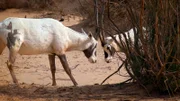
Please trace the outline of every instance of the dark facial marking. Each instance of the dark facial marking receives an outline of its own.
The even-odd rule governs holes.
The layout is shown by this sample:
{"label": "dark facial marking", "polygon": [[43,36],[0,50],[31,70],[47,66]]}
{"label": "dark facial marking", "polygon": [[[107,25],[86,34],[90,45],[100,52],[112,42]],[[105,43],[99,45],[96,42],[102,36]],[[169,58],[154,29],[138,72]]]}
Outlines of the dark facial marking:
{"label": "dark facial marking", "polygon": [[[115,48],[112,46],[110,45],[110,47],[107,47],[107,49],[109,51],[111,56],[114,56],[114,55],[116,51],[115,51]],[[108,58],[108,53],[106,51],[104,51],[105,58]],[[111,48],[110,48],[111,47]]]}
{"label": "dark facial marking", "polygon": [[[88,49],[83,50],[84,53],[87,58],[91,57],[93,54],[94,49],[97,47],[97,43],[94,47],[93,43]],[[96,51],[95,54],[96,56]]]}
{"label": "dark facial marking", "polygon": [[104,53],[105,58],[109,57],[108,56],[108,54],[105,50]]}
{"label": "dark facial marking", "polygon": [[107,46],[107,50],[111,51],[110,50],[110,46]]}
{"label": "dark facial marking", "polygon": [[101,46],[104,47],[106,43],[105,42],[101,42]]}
{"label": "dark facial marking", "polygon": [[97,51],[96,50],[94,54],[95,54],[96,57],[97,55]]}
{"label": "dark facial marking", "polygon": [[114,55],[116,51],[114,47],[112,45],[111,47],[111,51],[110,51],[112,56],[114,56]]}

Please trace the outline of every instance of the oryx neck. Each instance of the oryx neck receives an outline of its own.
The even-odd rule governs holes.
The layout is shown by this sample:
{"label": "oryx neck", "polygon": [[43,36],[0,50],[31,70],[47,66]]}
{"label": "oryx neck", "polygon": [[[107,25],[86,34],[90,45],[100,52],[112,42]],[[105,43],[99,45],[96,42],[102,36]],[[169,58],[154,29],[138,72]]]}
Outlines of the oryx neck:
{"label": "oryx neck", "polygon": [[88,34],[87,36],[86,34],[75,31],[69,28],[67,28],[68,32],[68,34],[70,41],[68,50],[83,50],[87,48],[87,46],[88,48],[91,43],[90,41],[91,41],[89,37],[88,38]]}

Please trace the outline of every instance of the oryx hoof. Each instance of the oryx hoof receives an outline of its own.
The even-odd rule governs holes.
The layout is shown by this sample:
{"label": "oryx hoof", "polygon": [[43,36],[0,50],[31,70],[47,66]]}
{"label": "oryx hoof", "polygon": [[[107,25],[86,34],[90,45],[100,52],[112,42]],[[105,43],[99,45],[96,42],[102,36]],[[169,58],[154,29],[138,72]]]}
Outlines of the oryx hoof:
{"label": "oryx hoof", "polygon": [[56,86],[58,84],[54,83],[53,82],[52,86]]}

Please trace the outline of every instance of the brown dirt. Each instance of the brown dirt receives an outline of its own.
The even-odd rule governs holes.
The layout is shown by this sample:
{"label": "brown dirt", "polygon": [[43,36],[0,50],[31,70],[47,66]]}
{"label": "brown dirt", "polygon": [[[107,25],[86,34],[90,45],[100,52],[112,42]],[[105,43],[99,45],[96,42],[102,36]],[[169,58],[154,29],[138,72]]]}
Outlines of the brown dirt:
{"label": "brown dirt", "polygon": [[[65,101],[70,100],[80,100],[84,101],[88,100],[93,101],[98,100],[102,101],[105,100],[118,101],[139,101],[137,100],[145,101],[149,100],[156,101],[162,101],[166,100],[171,101],[178,100],[179,97],[169,98],[161,96],[152,97],[148,97],[144,90],[143,90],[135,84],[130,84],[118,85],[117,83],[123,82],[130,77],[124,77],[119,75],[119,74],[128,76],[123,68],[119,73],[114,75],[104,83],[107,84],[102,86],[96,84],[100,84],[105,78],[116,70],[120,64],[119,60],[115,57],[111,63],[105,63],[103,53],[99,43],[98,50],[98,63],[94,64],[89,63],[82,52],[76,51],[71,52],[67,52],[67,58],[73,74],[75,78],[79,85],[78,87],[73,87],[73,84],[63,69],[59,60],[56,57],[56,62],[57,70],[56,74],[57,86],[52,88],[51,83],[51,74],[49,68],[49,64],[48,60],[47,55],[40,55],[22,56],[18,55],[16,60],[15,73],[20,83],[19,87],[13,84],[8,70],[6,66],[6,62],[8,58],[8,49],[5,49],[3,53],[0,57],[0,101],[17,101],[21,100],[26,101],[52,101],[50,100],[56,101],[61,100]],[[25,15],[28,17],[35,17],[39,16],[44,13],[43,11],[35,13],[26,12],[16,9],[9,9],[0,13],[0,22],[7,17],[13,16],[16,17],[24,17]],[[69,26],[75,26],[79,23],[81,18],[76,16],[64,21],[64,25]]]}

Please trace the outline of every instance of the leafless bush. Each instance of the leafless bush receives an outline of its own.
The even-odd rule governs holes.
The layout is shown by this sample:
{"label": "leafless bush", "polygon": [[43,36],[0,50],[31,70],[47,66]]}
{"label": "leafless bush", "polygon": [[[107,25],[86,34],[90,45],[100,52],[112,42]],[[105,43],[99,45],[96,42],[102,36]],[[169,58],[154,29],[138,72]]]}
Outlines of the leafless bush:
{"label": "leafless bush", "polygon": [[[172,94],[178,90],[179,89],[180,79],[180,63],[179,46],[179,42],[178,42],[180,39],[179,34],[179,5],[178,0],[167,0],[165,1],[161,0],[157,1],[151,0],[141,0],[141,10],[137,21],[136,18],[132,15],[134,15],[133,8],[126,8],[129,13],[129,17],[133,23],[134,27],[138,28],[135,39],[137,42],[132,50],[130,50],[127,54],[129,61],[128,63],[130,68],[132,69],[134,77],[138,81],[145,85],[147,84],[151,84],[155,87],[159,89],[161,91],[166,91],[170,94]],[[142,31],[142,27],[146,27],[147,33],[143,33]],[[133,52],[134,51],[133,55],[131,52]],[[140,43],[142,44],[137,44]]]}
{"label": "leafless bush", "polygon": [[[100,17],[100,20],[97,18],[100,22],[102,20],[104,22],[98,23],[103,25],[97,25],[101,31],[100,36],[103,36],[103,32],[108,35],[112,36],[112,34],[121,34],[124,36],[126,43],[120,43],[115,40],[115,42],[120,46],[118,47],[123,48],[127,59],[124,61],[126,70],[132,78],[145,88],[150,85],[151,87],[163,92],[168,92],[170,95],[179,90],[180,84],[180,31],[179,33],[180,27],[180,22],[179,18],[180,10],[180,2],[177,0],[140,0],[132,2],[131,0],[124,0],[120,1],[116,0],[109,0],[105,1],[101,0],[100,6],[106,8],[102,14],[103,10],[98,13],[101,16],[107,16],[106,22]],[[134,28],[136,27],[138,31],[134,30],[135,35],[134,39],[135,39],[134,45],[129,41],[118,21],[112,18],[118,17],[128,19],[130,22],[130,26]],[[107,18],[109,23],[109,29],[103,27],[107,24]],[[120,8],[125,8],[123,12],[119,12]],[[142,27],[146,27],[146,31],[144,32]],[[120,15],[124,12],[124,16]],[[118,7],[112,7],[116,5]],[[98,1],[100,0],[95,0]],[[145,89],[148,90],[150,89]]]}

